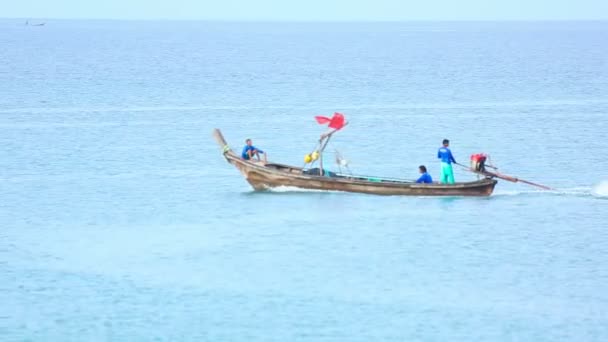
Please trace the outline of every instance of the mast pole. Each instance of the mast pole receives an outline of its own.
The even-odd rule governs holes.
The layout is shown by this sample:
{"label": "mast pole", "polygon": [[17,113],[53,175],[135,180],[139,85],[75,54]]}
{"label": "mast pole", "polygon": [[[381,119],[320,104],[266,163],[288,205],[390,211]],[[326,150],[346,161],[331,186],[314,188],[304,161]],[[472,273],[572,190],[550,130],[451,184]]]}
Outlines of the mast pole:
{"label": "mast pole", "polygon": [[348,122],[345,122],[343,126],[339,129],[336,129],[330,132],[322,134],[319,141],[320,148],[319,149],[319,157],[320,175],[322,176],[324,175],[323,164],[323,152],[327,145],[332,135],[348,124]]}
{"label": "mast pole", "polygon": [[[331,135],[327,135],[326,137],[322,137],[321,141],[320,139],[319,159],[320,171],[320,175],[322,176],[324,175],[323,162],[323,153],[331,137]],[[325,139],[324,143],[323,140],[323,139]]]}

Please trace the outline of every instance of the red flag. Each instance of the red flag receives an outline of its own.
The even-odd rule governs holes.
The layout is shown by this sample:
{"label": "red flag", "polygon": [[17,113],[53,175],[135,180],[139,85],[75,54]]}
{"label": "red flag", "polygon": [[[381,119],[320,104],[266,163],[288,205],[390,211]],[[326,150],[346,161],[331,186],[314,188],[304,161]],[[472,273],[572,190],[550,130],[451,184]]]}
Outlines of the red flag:
{"label": "red flag", "polygon": [[332,117],[333,118],[329,118],[324,116],[315,116],[316,121],[320,124],[325,124],[329,123],[329,128],[334,128],[332,129],[338,130],[345,126],[345,120],[343,114],[337,112],[336,111]]}
{"label": "red flag", "polygon": [[327,117],[323,116],[315,116],[316,121],[320,124],[325,124],[331,122],[331,119]]}
{"label": "red flag", "polygon": [[334,129],[337,130],[341,129],[344,126],[345,122],[343,114],[336,112],[333,116],[329,124],[329,127]]}

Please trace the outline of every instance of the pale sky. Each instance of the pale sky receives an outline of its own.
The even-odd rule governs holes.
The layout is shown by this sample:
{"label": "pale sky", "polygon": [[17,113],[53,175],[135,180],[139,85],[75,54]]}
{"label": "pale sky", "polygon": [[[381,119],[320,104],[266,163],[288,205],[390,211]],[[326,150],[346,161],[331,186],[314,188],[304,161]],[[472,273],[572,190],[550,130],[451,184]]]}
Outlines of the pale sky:
{"label": "pale sky", "polygon": [[118,19],[164,19],[187,20],[242,20],[265,21],[382,21],[408,20],[608,20],[608,0],[363,0],[304,0],[300,1],[278,0],[93,0],[0,0],[0,17],[9,18],[47,18]]}

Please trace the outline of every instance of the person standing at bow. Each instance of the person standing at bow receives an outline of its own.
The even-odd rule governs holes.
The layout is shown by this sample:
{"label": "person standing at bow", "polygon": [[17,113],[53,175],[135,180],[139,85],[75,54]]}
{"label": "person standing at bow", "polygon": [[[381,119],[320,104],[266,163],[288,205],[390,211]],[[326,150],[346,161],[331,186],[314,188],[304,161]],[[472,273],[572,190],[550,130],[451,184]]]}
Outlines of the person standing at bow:
{"label": "person standing at bow", "polygon": [[454,178],[452,164],[457,164],[449,148],[449,140],[444,138],[443,143],[443,147],[439,148],[437,156],[441,161],[441,175],[440,182],[444,184],[454,184]]}

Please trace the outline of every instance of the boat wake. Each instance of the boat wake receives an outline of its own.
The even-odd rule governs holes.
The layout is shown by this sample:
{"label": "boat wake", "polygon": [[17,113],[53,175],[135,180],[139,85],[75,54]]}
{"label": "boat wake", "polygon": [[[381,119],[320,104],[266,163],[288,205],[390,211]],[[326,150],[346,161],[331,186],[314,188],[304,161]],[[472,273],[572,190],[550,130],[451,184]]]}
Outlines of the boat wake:
{"label": "boat wake", "polygon": [[558,189],[550,190],[546,191],[542,190],[522,190],[504,191],[498,190],[494,192],[493,197],[511,196],[532,195],[549,195],[564,196],[585,197],[608,198],[608,181],[603,181],[591,187],[577,187]]}
{"label": "boat wake", "polygon": [[[604,198],[608,200],[608,181],[603,181],[591,187],[577,187],[549,190],[506,190],[502,191],[497,189],[491,197],[527,196],[544,196],[548,195],[561,196],[586,197]],[[342,191],[334,190],[326,190],[304,189],[291,186],[279,186],[281,187],[270,188],[265,192],[274,193],[342,193]]]}

